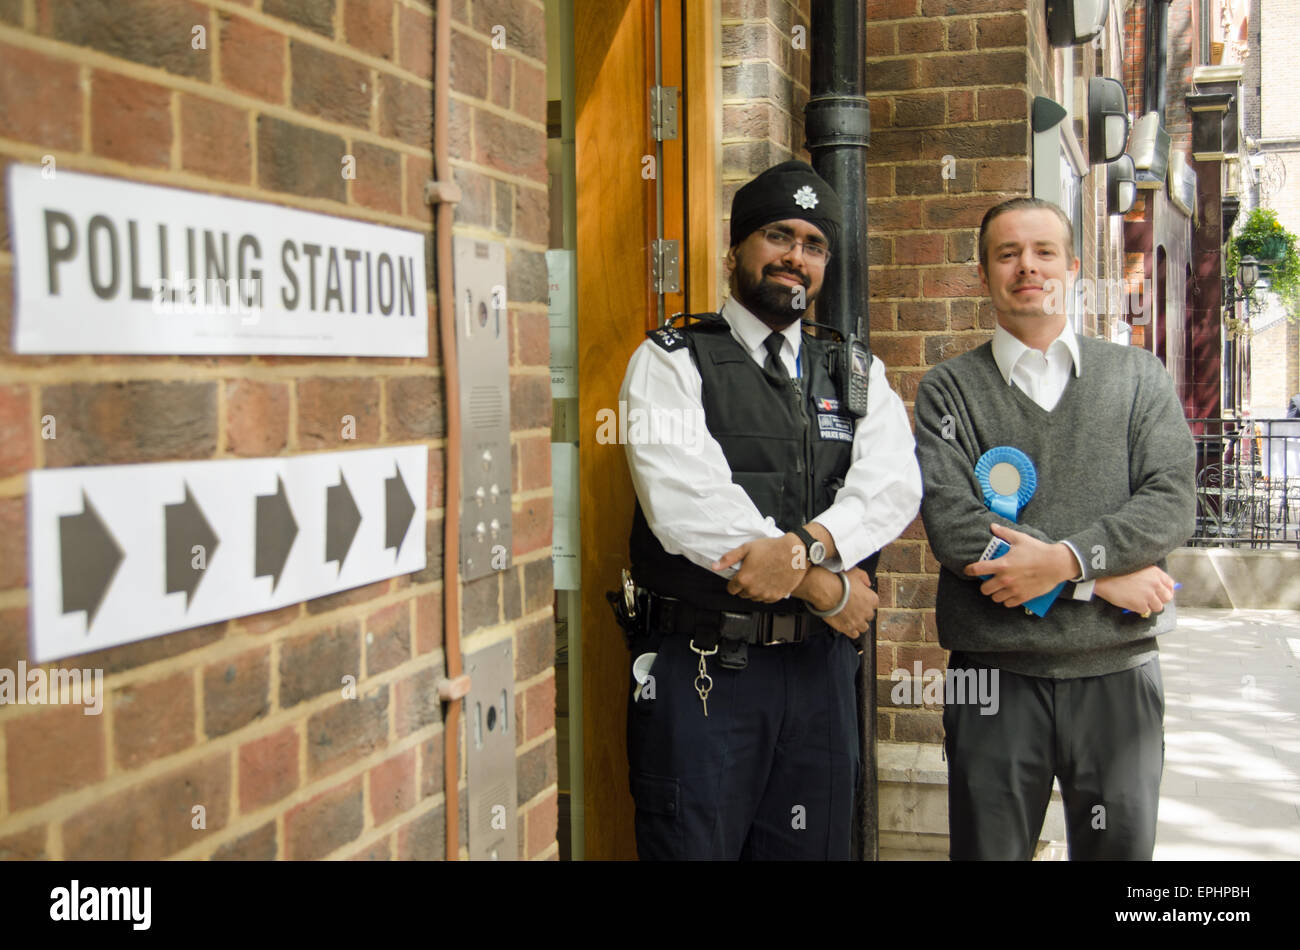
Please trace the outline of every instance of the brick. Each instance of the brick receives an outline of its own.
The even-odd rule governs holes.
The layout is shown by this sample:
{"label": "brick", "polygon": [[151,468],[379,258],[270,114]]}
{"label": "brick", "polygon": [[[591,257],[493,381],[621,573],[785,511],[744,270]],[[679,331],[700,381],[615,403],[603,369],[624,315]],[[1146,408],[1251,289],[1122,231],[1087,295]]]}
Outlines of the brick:
{"label": "brick", "polygon": [[868,0],[867,11],[868,21],[886,20],[912,17],[917,16],[918,0]]}
{"label": "brick", "polygon": [[955,331],[976,329],[976,318],[977,306],[975,301],[969,300],[954,300],[949,301],[949,329]]}
{"label": "brick", "polygon": [[386,685],[372,693],[357,699],[346,699],[311,716],[307,728],[308,777],[314,779],[333,773],[387,745],[389,689]]}
{"label": "brick", "polygon": [[410,822],[399,830],[397,836],[397,854],[399,860],[435,861],[445,859],[446,847],[445,828],[446,824],[445,809],[442,804]]}
{"label": "brick", "polygon": [[[947,313],[943,301],[923,300],[898,302],[898,329],[915,331],[936,330],[947,330]],[[886,568],[882,563],[882,569],[893,570],[893,566]]]}
{"label": "brick", "polygon": [[982,191],[989,191],[1023,193],[1029,189],[1029,160],[1012,160],[1004,161],[990,160],[976,163],[976,187]]}
{"label": "brick", "polygon": [[261,114],[257,121],[258,153],[258,184],[263,189],[344,202],[346,198],[345,181],[342,177],[342,158],[346,151],[344,140],[338,136],[307,128]]}
{"label": "brick", "polygon": [[441,648],[442,644],[443,597],[441,592],[418,597],[416,607],[416,653],[422,655]]}
{"label": "brick", "polygon": [[28,386],[16,385],[12,386],[0,386],[0,478],[18,474],[34,467],[34,439],[30,419],[31,394]]}
{"label": "brick", "polygon": [[327,37],[334,37],[333,23],[335,12],[335,0],[263,0],[263,13],[282,18]]}
{"label": "brick", "polygon": [[411,658],[410,602],[401,602],[369,615],[365,620],[366,672],[368,676],[373,676],[406,662]]}
{"label": "brick", "polygon": [[450,72],[452,87],[467,96],[478,99],[488,99],[489,58],[489,46],[477,38],[459,31],[452,31],[450,66]]}
{"label": "brick", "polygon": [[339,56],[303,42],[290,41],[289,48],[293,106],[300,111],[327,120],[365,128],[369,126],[372,75],[369,67],[348,58]]}
{"label": "brick", "polygon": [[519,802],[528,802],[557,781],[556,737],[552,736],[537,746],[517,758],[517,794]]}
{"label": "brick", "polygon": [[522,741],[531,741],[556,725],[556,681],[553,675],[528,688],[526,695],[526,706],[527,712]]}
{"label": "brick", "polygon": [[526,815],[527,833],[526,857],[532,859],[546,851],[556,841],[558,822],[558,792],[549,795],[530,808]]}
{"label": "brick", "polygon": [[1024,119],[1028,113],[1027,94],[1024,89],[1013,88],[1008,89],[994,88],[977,90],[978,116],[981,121],[1000,119]]}
{"label": "brick", "polygon": [[922,202],[915,199],[905,199],[889,201],[870,201],[868,209],[871,227],[879,232],[903,229],[914,229],[921,226]]}
{"label": "brick", "polygon": [[420,571],[414,573],[411,577],[411,584],[422,584],[442,579],[443,538],[443,520],[439,518],[428,522],[425,533],[426,541],[426,567]]}
{"label": "brick", "polygon": [[386,435],[388,441],[397,442],[439,439],[445,435],[443,388],[441,378],[426,374],[391,378],[386,381],[385,403],[387,428]]}
{"label": "brick", "polygon": [[433,209],[424,199],[425,184],[432,178],[432,164],[429,159],[417,156],[404,155],[405,168],[403,173],[404,189],[404,204],[403,213],[408,217],[416,218],[430,225],[433,220]]}
{"label": "brick", "polygon": [[443,666],[437,665],[420,671],[398,682],[395,688],[395,717],[397,737],[404,738],[430,725],[442,724],[443,720],[443,707],[437,691],[437,685],[443,674]]}
{"label": "brick", "polygon": [[240,814],[247,814],[282,799],[299,786],[299,735],[295,726],[288,726],[272,734],[247,742],[240,746],[238,754],[238,792]]}
{"label": "brick", "polygon": [[83,105],[77,65],[22,48],[0,43],[0,136],[53,148],[80,151]]}
{"label": "brick", "polygon": [[892,268],[880,268],[872,275],[870,287],[870,297],[875,298],[881,297],[910,298],[919,296],[919,280],[917,271]]}
{"label": "brick", "polygon": [[967,19],[950,19],[945,21],[946,25],[946,46],[949,51],[969,50],[974,48],[975,40],[974,21]]}
{"label": "brick", "polygon": [[279,664],[280,676],[279,704],[282,709],[332,690],[343,690],[342,678],[346,675],[360,677],[360,630],[358,621],[347,621],[334,627],[290,639],[282,645]]}
{"label": "brick", "polygon": [[543,375],[532,374],[511,376],[511,430],[550,428],[551,422],[550,373]]}
{"label": "brick", "polygon": [[516,446],[518,450],[520,474],[520,485],[522,492],[548,487],[551,483],[551,444],[549,436],[534,436],[520,439]]}
{"label": "brick", "polygon": [[952,336],[941,336],[927,337],[925,343],[925,355],[927,365],[933,365],[961,354],[982,344],[987,339],[981,334],[975,333]]}
{"label": "brick", "polygon": [[200,649],[218,641],[225,635],[228,623],[224,622],[201,626],[138,642],[80,655],[56,663],[59,667],[102,668],[107,676]]}
{"label": "brick", "polygon": [[298,430],[300,446],[308,449],[325,448],[344,449],[359,443],[377,443],[380,435],[379,414],[380,393],[378,380],[372,377],[338,378],[337,377],[304,379],[298,382]]}
{"label": "brick", "polygon": [[522,312],[516,311],[513,321],[518,342],[513,348],[514,362],[528,366],[549,366],[550,351],[549,321],[546,314],[535,312]]}
{"label": "brick", "polygon": [[546,27],[542,7],[529,4],[521,5],[512,0],[476,0],[471,5],[474,31],[487,35],[492,35],[496,26],[505,26],[505,47],[543,63],[546,58]]}
{"label": "brick", "polygon": [[271,861],[277,859],[276,824],[273,820],[253,831],[239,837],[221,846],[213,853],[211,860],[216,861],[232,860],[247,861]]}
{"label": "brick", "polygon": [[1027,75],[1026,49],[986,52],[976,56],[961,56],[937,55],[919,60],[919,82],[922,87],[972,86],[985,86],[1024,82]]}
{"label": "brick", "polygon": [[[379,106],[380,110],[379,131],[381,135],[396,138],[408,144],[430,149],[432,145],[432,92],[413,83],[403,81],[389,75],[379,75]],[[460,106],[456,106],[450,110],[454,116]],[[452,157],[468,157],[467,154],[459,154]]]}
{"label": "brick", "polygon": [[24,861],[47,860],[49,856],[47,852],[47,825],[38,825],[20,832],[0,837],[0,861]]}
{"label": "brick", "polygon": [[526,680],[553,666],[555,661],[555,640],[554,623],[550,616],[522,627],[516,635],[515,674],[516,681]]}
{"label": "brick", "polygon": [[91,147],[95,154],[135,165],[165,167],[169,165],[172,136],[170,108],[171,92],[162,86],[95,69],[92,74],[91,103]]}
{"label": "brick", "polygon": [[114,691],[112,698],[113,705],[115,758],[119,768],[130,769],[189,747],[195,743],[195,700],[192,674],[186,670],[156,681],[125,687]]}
{"label": "brick", "polygon": [[56,437],[45,443],[46,466],[55,467],[209,458],[215,453],[217,420],[216,383],[208,382],[121,381],[51,385],[43,388],[41,413],[55,416]]}
{"label": "brick", "polygon": [[286,607],[247,616],[235,621],[243,631],[253,635],[260,635],[287,625],[297,618],[302,612],[301,604],[293,604]]}
{"label": "brick", "polygon": [[274,103],[284,102],[284,81],[287,44],[283,35],[238,16],[220,13],[221,44],[221,67],[223,83],[231,88]]}
{"label": "brick", "polygon": [[888,366],[892,367],[921,365],[921,341],[920,337],[885,335],[872,335],[872,352]]}
{"label": "brick", "polygon": [[386,837],[370,844],[348,858],[352,861],[392,861],[392,846],[390,837]]}
{"label": "brick", "polygon": [[415,773],[416,763],[416,749],[410,749],[372,768],[369,773],[371,813],[375,827],[383,825],[394,817],[409,810],[417,802]]}
{"label": "brick", "polygon": [[938,20],[916,20],[897,24],[898,53],[909,54],[935,52],[943,49],[945,34],[944,24]]}
{"label": "brick", "polygon": [[947,240],[948,248],[947,261],[954,263],[975,263],[976,251],[976,236],[974,232],[963,232],[948,233]]}
{"label": "brick", "polygon": [[268,714],[270,707],[270,652],[268,647],[244,653],[223,662],[208,665],[204,670],[203,686],[204,708],[204,731],[208,737],[217,737],[236,730]]}
{"label": "brick", "polygon": [[16,812],[101,780],[106,774],[105,740],[102,716],[86,715],[83,706],[50,706],[5,723],[5,773],[8,779],[9,811]]}
{"label": "brick", "polygon": [[1027,19],[1023,12],[983,18],[976,21],[977,42],[981,49],[999,47],[1025,47],[1027,43]]}
{"label": "brick", "polygon": [[476,143],[475,161],[490,168],[539,181],[545,181],[545,131],[529,127],[492,113],[479,111],[475,117]]}
{"label": "brick", "polygon": [[393,0],[343,0],[343,28],[346,41],[349,46],[378,57],[391,60],[393,56],[392,28]]}
{"label": "brick", "polygon": [[872,333],[893,331],[897,329],[896,316],[896,303],[887,301],[877,301],[869,304],[869,325]]}
{"label": "brick", "polygon": [[444,759],[443,732],[438,732],[422,742],[419,748],[420,794],[421,800],[444,792],[444,778],[445,774]]}
{"label": "brick", "polygon": [[1012,10],[1023,9],[1023,5],[1016,0],[921,0],[921,16],[963,16]]}
{"label": "brick", "polygon": [[24,0],[0,0],[0,21],[15,26],[21,26],[23,22],[23,14]]}
{"label": "brick", "polygon": [[181,101],[182,149],[182,165],[185,169],[226,181],[245,183],[251,179],[251,138],[246,111],[189,95],[182,95]]}
{"label": "brick", "polygon": [[513,187],[507,182],[494,180],[492,185],[493,203],[493,229],[503,235],[509,235],[513,227]]}
{"label": "brick", "polygon": [[963,297],[976,296],[981,292],[977,271],[969,265],[952,266],[930,268],[926,273],[923,285],[923,293],[927,298],[946,297]]}
{"label": "brick", "polygon": [[285,816],[285,857],[289,860],[318,860],[359,837],[364,825],[362,776],[357,776],[347,782],[324,792],[290,810]]}
{"label": "brick", "polygon": [[226,448],[230,454],[243,457],[265,457],[279,454],[287,446],[289,418],[289,392],[287,383],[234,379],[225,382],[225,401],[226,411],[225,430]]}
{"label": "brick", "polygon": [[353,142],[351,152],[355,159],[355,179],[351,182],[353,202],[378,210],[400,215],[402,208],[402,193],[401,156],[395,151],[361,142]]}
{"label": "brick", "polygon": [[546,112],[546,93],[545,72],[516,59],[514,63],[514,111],[529,119],[540,122],[545,120]]}
{"label": "brick", "polygon": [[989,198],[985,196],[967,195],[951,195],[927,200],[924,205],[923,223],[927,227],[948,229],[953,228],[968,228],[977,229],[990,204]]}
{"label": "brick", "polygon": [[[157,860],[190,846],[226,826],[229,817],[230,783],[229,754],[221,753],[195,762],[143,784],[98,799],[62,824],[63,856],[70,860]],[[194,828],[194,806],[203,806],[204,828]]]}
{"label": "brick", "polygon": [[210,49],[192,49],[192,25],[209,23],[207,7],[186,0],[39,0],[37,14],[38,33],[74,46],[90,48],[112,56],[196,79],[209,80],[211,69]]}
{"label": "brick", "polygon": [[500,588],[499,575],[495,573],[463,584],[461,603],[461,619],[462,631],[467,635],[481,628],[494,625],[500,622]]}
{"label": "brick", "polygon": [[899,234],[894,240],[894,257],[897,264],[904,265],[941,264],[944,260],[945,244],[944,235],[940,233]]}
{"label": "brick", "polygon": [[[549,303],[549,283],[547,266],[544,252],[516,249],[509,251],[507,258],[507,281],[511,303]],[[539,377],[547,386],[544,399],[547,415],[546,428],[551,425],[550,418],[549,375]]]}
{"label": "brick", "polygon": [[908,713],[899,713],[894,718],[895,740],[902,741],[941,743],[944,737],[941,714],[933,712],[919,712],[914,714]]}
{"label": "brick", "polygon": [[[449,110],[447,137],[449,155],[450,159],[473,160],[472,140],[472,129],[476,110],[471,106],[459,100],[451,99],[448,104]],[[467,170],[453,169],[453,173]],[[424,147],[430,147],[430,143],[424,143]],[[380,78],[381,86],[384,78]]]}
{"label": "brick", "polygon": [[928,94],[901,95],[894,98],[894,125],[902,127],[940,125],[946,120],[946,98],[942,93]]}
{"label": "brick", "polygon": [[894,54],[897,50],[897,27],[893,24],[868,22],[866,28],[866,51],[869,58]]}
{"label": "brick", "polygon": [[[512,82],[514,59],[508,56],[493,56],[490,60],[490,101],[501,108],[510,110],[511,104],[513,82]],[[529,117],[534,117],[530,112]]]}
{"label": "brick", "polygon": [[910,58],[879,60],[867,63],[867,89],[874,94],[893,90],[914,89],[922,85],[935,85],[934,83],[921,83],[917,59]]}
{"label": "brick", "polygon": [[389,592],[390,580],[382,580],[374,583],[311,599],[304,603],[308,614],[321,614],[344,607],[372,600]]}
{"label": "brick", "polygon": [[462,191],[462,199],[456,206],[454,218],[455,224],[471,224],[490,228],[492,224],[492,194],[490,180],[480,173],[466,169],[453,169],[454,179]]}
{"label": "brick", "polygon": [[553,512],[551,498],[545,497],[518,503],[518,508],[513,514],[512,552],[516,558],[533,551],[551,546],[553,525]]}
{"label": "brick", "polygon": [[877,635],[879,639],[893,642],[920,641],[923,633],[920,613],[916,612],[890,609],[881,611],[877,621]]}
{"label": "brick", "polygon": [[[26,554],[27,524],[25,495],[8,498],[0,498],[0,590],[24,588],[27,583],[27,559]],[[0,658],[0,668],[4,667],[3,658]]]}
{"label": "brick", "polygon": [[971,90],[961,90],[946,93],[948,115],[946,120],[950,123],[974,121],[976,115],[975,92]]}

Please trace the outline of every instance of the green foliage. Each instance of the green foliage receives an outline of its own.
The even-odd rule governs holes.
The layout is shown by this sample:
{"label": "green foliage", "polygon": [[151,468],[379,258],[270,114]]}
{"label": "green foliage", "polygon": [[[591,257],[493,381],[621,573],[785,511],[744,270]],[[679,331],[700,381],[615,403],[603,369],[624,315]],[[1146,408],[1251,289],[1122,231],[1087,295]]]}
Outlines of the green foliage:
{"label": "green foliage", "polygon": [[1268,209],[1258,208],[1252,210],[1235,237],[1230,241],[1226,262],[1227,273],[1235,275],[1242,257],[1250,255],[1262,262],[1272,257],[1280,258],[1275,264],[1261,263],[1261,275],[1270,277],[1270,289],[1281,298],[1290,319],[1295,319],[1300,309],[1300,256],[1297,252],[1297,237],[1278,222],[1276,212]]}

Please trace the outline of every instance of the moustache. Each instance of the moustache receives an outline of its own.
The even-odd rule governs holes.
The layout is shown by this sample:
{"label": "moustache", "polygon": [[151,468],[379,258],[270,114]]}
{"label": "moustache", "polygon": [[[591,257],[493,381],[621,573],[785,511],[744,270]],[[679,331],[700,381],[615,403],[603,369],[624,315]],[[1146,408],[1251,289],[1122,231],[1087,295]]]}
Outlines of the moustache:
{"label": "moustache", "polygon": [[806,289],[809,286],[810,282],[806,276],[795,271],[784,269],[776,269],[768,267],[764,272],[765,276],[787,276],[799,281]]}

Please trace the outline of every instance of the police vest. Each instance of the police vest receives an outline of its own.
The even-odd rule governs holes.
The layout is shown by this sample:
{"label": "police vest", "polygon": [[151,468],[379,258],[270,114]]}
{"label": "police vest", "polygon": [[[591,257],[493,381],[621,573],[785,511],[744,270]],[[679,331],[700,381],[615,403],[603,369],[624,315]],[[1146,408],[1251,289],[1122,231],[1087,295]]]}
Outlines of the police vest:
{"label": "police vest", "polygon": [[[702,379],[702,406],[708,431],[720,445],[731,470],[733,481],[744,490],[762,515],[772,517],[780,529],[787,532],[802,526],[831,505],[851,464],[854,419],[841,407],[831,370],[832,345],[804,333],[800,358],[802,378],[798,390],[791,379],[780,384],[768,376],[732,334],[729,324],[720,316],[711,314],[684,328],[663,327],[647,334],[657,344],[669,350],[688,348]],[[769,605],[727,593],[727,578],[694,564],[684,556],[668,554],[649,528],[638,500],[629,544],[634,577],[639,585],[658,593],[679,598],[699,608],[737,611],[800,612],[804,604],[794,597]]]}

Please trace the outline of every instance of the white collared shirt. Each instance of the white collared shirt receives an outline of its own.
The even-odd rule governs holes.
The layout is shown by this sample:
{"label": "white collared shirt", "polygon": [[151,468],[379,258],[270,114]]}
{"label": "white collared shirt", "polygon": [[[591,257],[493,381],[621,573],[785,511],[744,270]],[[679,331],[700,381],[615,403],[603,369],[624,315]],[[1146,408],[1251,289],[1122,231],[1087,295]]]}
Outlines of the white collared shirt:
{"label": "white collared shirt", "polygon": [[[1028,346],[1014,336],[999,323],[995,329],[992,344],[992,353],[1000,373],[1008,385],[1014,385],[1044,410],[1050,412],[1055,408],[1068,384],[1071,367],[1077,379],[1081,374],[1081,361],[1076,335],[1067,322],[1059,336],[1049,344],[1045,353]],[[1091,599],[1095,581],[1077,582],[1073,599],[1086,600]],[[1084,569],[1080,552],[1067,541],[1067,545],[1074,554],[1079,566],[1078,578],[1082,577]]]}
{"label": "white collared shirt", "polygon": [[[735,483],[720,445],[702,424],[692,440],[627,440],[625,447],[632,478],[647,524],[668,553],[679,554],[707,569],[724,554],[747,541],[784,534],[771,517],[763,517],[742,487]],[[831,506],[814,518],[833,538],[838,554],[821,565],[832,571],[857,563],[896,538],[913,521],[919,510],[922,482],[914,450],[915,444],[903,402],[889,386],[882,361],[872,358],[867,415],[856,421],[849,468]],[[620,393],[627,415],[657,412],[702,415],[702,380],[686,346],[670,352],[648,339],[631,356]],[[764,341],[773,331],[731,297],[720,310],[736,338],[760,367],[768,357]],[[801,351],[801,329],[798,320],[785,329],[781,360],[792,377]],[[734,567],[721,574],[728,577],[736,572]]]}

